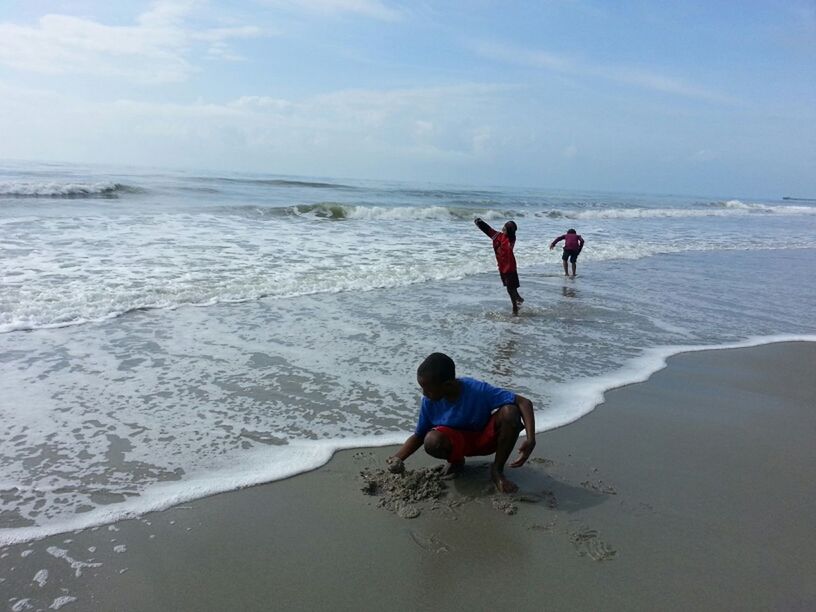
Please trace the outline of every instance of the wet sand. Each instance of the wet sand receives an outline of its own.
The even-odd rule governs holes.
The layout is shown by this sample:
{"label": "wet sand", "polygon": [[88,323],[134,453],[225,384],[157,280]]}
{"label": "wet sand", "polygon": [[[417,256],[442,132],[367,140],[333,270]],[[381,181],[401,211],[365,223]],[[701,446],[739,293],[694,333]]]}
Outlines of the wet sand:
{"label": "wet sand", "polygon": [[[521,487],[521,496],[498,498],[487,484],[487,463],[474,460],[437,500],[434,486],[409,500],[418,517],[401,519],[394,504],[382,506],[382,490],[365,482],[360,471],[376,476],[391,448],[340,452],[326,467],[288,480],[221,495],[131,521],[0,549],[0,605],[9,609],[120,610],[416,609],[617,610],[816,610],[816,352],[816,343],[799,342],[679,355],[647,382],[608,392],[604,405],[572,425],[540,435],[531,463],[510,473]],[[437,463],[420,453],[408,461],[409,470]]]}

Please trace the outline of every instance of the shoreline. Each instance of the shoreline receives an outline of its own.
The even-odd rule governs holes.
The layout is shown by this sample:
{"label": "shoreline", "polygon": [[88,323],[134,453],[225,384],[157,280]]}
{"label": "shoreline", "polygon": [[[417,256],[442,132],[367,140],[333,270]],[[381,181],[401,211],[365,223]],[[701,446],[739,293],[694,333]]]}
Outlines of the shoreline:
{"label": "shoreline", "polygon": [[[179,485],[173,482],[159,483],[126,509],[96,510],[83,514],[80,520],[48,526],[0,529],[0,547],[37,541],[53,536],[106,525],[125,520],[137,519],[149,513],[165,511],[182,504],[195,502],[213,496],[277,482],[312,472],[326,466],[337,453],[351,450],[372,449],[401,444],[410,432],[405,431],[381,435],[379,441],[372,437],[354,437],[337,440],[295,441],[283,446],[259,449],[254,460],[242,462],[239,470],[218,470],[202,478],[188,480]],[[536,434],[542,434],[571,424],[590,414],[603,404],[608,393],[636,384],[646,382],[656,373],[666,368],[669,359],[681,355],[712,351],[742,349],[781,343],[800,342],[816,343],[816,335],[802,334],[773,334],[720,345],[688,345],[660,346],[644,349],[641,355],[632,359],[618,370],[607,374],[552,386],[554,403],[572,404],[569,414],[560,413],[554,417],[540,413],[536,414]],[[279,453],[300,455],[306,466],[292,466],[288,462],[280,463]],[[171,493],[161,494],[162,489],[171,489]]]}
{"label": "shoreline", "polygon": [[[511,474],[529,500],[516,499],[514,515],[497,506],[486,478],[486,461],[473,461],[436,506],[428,501],[418,519],[403,519],[377,505],[377,498],[361,493],[359,471],[379,467],[393,447],[339,451],[327,465],[296,477],[214,496],[116,524],[0,548],[0,589],[9,608],[46,607],[62,596],[67,610],[198,610],[292,608],[373,609],[451,607],[455,609],[509,605],[524,610],[631,609],[809,609],[816,605],[816,561],[809,553],[816,541],[811,515],[816,507],[816,451],[813,447],[816,346],[813,342],[779,342],[747,348],[710,350],[675,355],[646,382],[609,390],[603,404],[573,424],[541,434],[530,464]],[[420,452],[409,460],[409,469],[437,464]]]}

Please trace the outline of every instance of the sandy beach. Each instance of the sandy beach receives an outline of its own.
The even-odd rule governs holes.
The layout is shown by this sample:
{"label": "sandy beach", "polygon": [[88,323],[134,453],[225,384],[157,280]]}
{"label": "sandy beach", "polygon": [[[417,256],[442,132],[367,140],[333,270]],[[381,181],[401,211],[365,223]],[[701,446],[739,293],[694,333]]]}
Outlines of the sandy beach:
{"label": "sandy beach", "polygon": [[[378,470],[393,448],[344,451],[319,470],[283,481],[216,496],[134,520],[0,549],[0,600],[6,609],[137,610],[403,609],[630,610],[816,610],[816,526],[816,444],[816,343],[795,342],[679,355],[646,382],[611,391],[595,411],[571,425],[539,435],[532,462],[511,474],[521,488],[521,496],[498,499],[487,484],[486,462],[475,460],[438,500],[412,504],[421,514],[409,520],[379,506],[378,490],[362,491],[361,470]],[[408,462],[410,470],[435,464],[420,452]]]}

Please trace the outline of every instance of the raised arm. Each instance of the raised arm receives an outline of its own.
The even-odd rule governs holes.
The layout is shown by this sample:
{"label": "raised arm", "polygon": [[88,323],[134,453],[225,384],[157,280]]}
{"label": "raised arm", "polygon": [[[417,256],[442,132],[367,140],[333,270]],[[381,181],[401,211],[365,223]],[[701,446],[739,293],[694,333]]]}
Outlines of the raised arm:
{"label": "raised arm", "polygon": [[485,233],[488,237],[492,238],[498,233],[492,227],[481,219],[477,217],[474,221],[478,228]]}
{"label": "raised arm", "polygon": [[557,243],[565,239],[566,235],[561,235],[552,241],[549,247],[551,251],[553,249],[554,249]]}
{"label": "raised arm", "polygon": [[510,467],[520,467],[526,462],[536,445],[535,434],[535,421],[533,403],[528,399],[520,395],[516,394],[516,404],[520,410],[525,430],[526,440],[519,446],[519,454],[516,460],[510,463]]}

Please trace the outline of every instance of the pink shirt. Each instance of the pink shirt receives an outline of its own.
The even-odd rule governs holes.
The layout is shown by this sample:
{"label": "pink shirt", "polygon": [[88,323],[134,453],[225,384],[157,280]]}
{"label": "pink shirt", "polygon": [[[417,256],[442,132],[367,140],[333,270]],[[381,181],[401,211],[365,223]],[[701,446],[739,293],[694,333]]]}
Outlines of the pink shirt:
{"label": "pink shirt", "polygon": [[584,241],[581,235],[568,233],[558,237],[550,245],[554,247],[559,241],[564,240],[564,250],[579,250],[583,247]]}

